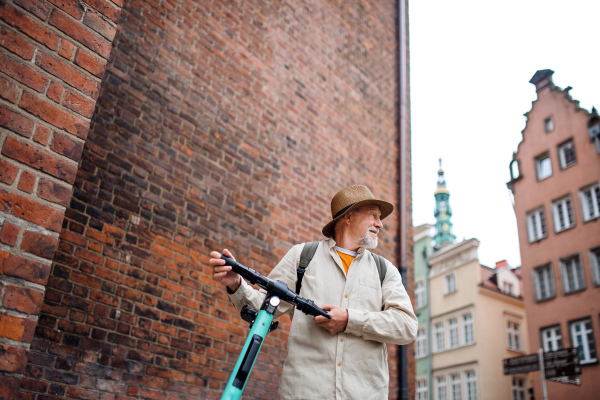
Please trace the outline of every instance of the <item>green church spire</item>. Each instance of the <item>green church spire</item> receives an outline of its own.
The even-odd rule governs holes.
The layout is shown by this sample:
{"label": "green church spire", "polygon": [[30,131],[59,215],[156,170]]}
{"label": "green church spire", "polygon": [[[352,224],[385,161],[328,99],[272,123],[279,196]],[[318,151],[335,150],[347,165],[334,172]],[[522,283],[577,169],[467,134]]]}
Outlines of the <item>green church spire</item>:
{"label": "green church spire", "polygon": [[434,212],[434,215],[436,219],[436,232],[434,238],[436,248],[442,247],[442,245],[454,243],[456,237],[452,232],[452,223],[451,221],[452,211],[449,204],[449,198],[450,194],[446,187],[446,184],[442,167],[442,158],[439,159],[440,166],[438,173],[437,189],[434,193],[436,204]]}

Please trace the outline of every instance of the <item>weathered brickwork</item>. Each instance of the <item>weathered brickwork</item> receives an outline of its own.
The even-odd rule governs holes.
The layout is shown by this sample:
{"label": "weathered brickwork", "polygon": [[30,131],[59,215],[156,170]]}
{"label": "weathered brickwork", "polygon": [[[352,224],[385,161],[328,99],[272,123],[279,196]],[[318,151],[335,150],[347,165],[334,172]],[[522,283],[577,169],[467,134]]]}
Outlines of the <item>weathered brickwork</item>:
{"label": "weathered brickwork", "polygon": [[45,286],[48,281],[51,261],[55,253],[66,208],[69,204],[80,158],[89,128],[122,4],[105,0],[88,1],[2,0],[0,4],[0,399],[14,399],[18,397],[20,381],[24,373],[30,346],[43,302]]}
{"label": "weathered brickwork", "polygon": [[[292,2],[150,1],[146,0],[69,2],[18,1],[8,6],[27,14],[1,26],[26,39],[22,45],[7,35],[5,46],[26,55],[34,34],[44,46],[28,65],[10,67],[0,81],[6,113],[1,115],[4,170],[0,176],[3,212],[12,214],[0,233],[1,249],[28,248],[28,259],[16,252],[5,255],[12,274],[29,274],[36,285],[16,285],[12,279],[1,286],[5,302],[34,314],[46,281],[45,296],[21,387],[20,399],[218,399],[249,330],[228,303],[223,289],[214,283],[206,263],[210,249],[230,248],[242,263],[267,274],[291,244],[321,238],[320,229],[328,220],[329,199],[340,188],[353,182],[366,182],[377,195],[397,203],[399,189],[398,80],[397,2]],[[246,390],[246,398],[275,399],[290,325],[286,317],[279,329],[268,335]],[[379,253],[398,263],[399,212],[386,219]],[[54,41],[41,32],[23,35],[25,20],[74,39]],[[397,398],[397,348],[390,346],[391,398]],[[7,370],[22,367],[20,353],[1,349]],[[15,229],[24,219],[43,228],[27,234],[24,228]],[[0,334],[17,338],[30,332],[26,327]],[[0,53],[10,61],[20,56],[14,50]],[[50,246],[58,246],[49,266]],[[105,74],[102,60],[110,55]],[[51,231],[49,241],[38,234]]]}

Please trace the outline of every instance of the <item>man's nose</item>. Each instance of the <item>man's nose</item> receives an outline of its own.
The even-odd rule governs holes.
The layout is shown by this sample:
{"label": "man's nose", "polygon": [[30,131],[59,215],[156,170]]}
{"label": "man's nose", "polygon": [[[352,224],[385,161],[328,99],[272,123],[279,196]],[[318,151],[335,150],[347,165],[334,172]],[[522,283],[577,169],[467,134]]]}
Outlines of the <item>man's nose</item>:
{"label": "man's nose", "polygon": [[374,226],[378,229],[382,229],[383,227],[383,225],[381,220],[378,216],[378,218],[376,218]]}

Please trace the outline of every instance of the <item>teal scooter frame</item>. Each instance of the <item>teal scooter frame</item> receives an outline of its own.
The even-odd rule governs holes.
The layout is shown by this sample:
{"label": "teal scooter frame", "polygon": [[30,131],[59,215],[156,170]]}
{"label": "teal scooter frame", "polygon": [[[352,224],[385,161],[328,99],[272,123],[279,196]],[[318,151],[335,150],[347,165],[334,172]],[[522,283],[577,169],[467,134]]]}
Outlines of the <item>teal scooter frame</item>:
{"label": "teal scooter frame", "polygon": [[243,265],[232,259],[220,254],[221,259],[225,260],[225,265],[232,266],[232,271],[240,275],[252,284],[256,284],[267,292],[266,297],[258,314],[254,311],[246,308],[242,310],[242,318],[251,323],[252,327],[223,394],[220,400],[236,400],[240,399],[265,337],[267,333],[277,328],[278,322],[272,323],[275,311],[282,300],[296,306],[298,310],[308,315],[315,316],[319,315],[331,319],[330,315],[311,300],[302,298],[288,288],[286,284],[280,281],[274,281]]}

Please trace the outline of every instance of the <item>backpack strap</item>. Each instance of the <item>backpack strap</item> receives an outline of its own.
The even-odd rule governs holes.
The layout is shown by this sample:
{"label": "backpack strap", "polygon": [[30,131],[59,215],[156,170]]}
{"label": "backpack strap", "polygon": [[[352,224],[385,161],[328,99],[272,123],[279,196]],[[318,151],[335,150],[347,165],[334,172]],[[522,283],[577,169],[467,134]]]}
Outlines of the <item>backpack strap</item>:
{"label": "backpack strap", "polygon": [[305,243],[304,247],[301,253],[300,258],[299,264],[297,270],[296,294],[299,294],[301,287],[304,274],[306,269],[308,265],[312,259],[320,242],[316,241],[317,242],[309,242]]}
{"label": "backpack strap", "polygon": [[387,271],[387,266],[385,260],[382,256],[372,253],[371,253],[375,261],[379,276],[381,285],[382,285],[386,275]]}

